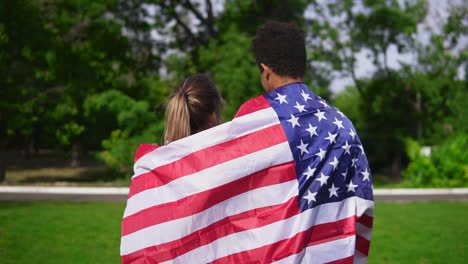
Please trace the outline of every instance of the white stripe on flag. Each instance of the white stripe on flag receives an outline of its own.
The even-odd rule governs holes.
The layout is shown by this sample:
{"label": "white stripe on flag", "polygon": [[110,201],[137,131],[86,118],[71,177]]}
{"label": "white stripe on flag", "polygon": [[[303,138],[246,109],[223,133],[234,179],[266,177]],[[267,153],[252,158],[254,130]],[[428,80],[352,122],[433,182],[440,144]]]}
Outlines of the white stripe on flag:
{"label": "white stripe on flag", "polygon": [[371,240],[372,229],[369,228],[359,223],[357,223],[356,226],[356,233],[365,238],[369,241]]}
{"label": "white stripe on flag", "polygon": [[355,249],[356,235],[347,237],[316,245],[309,246],[299,253],[289,256],[273,263],[278,264],[289,264],[293,263],[310,264],[317,264],[329,262],[348,257],[353,256]]}
{"label": "white stripe on flag", "polygon": [[[163,165],[171,163],[180,159],[194,152],[237,138],[274,125],[279,124],[279,120],[274,110],[270,107],[252,113],[247,115],[236,118],[229,122],[223,124],[203,131],[188,137],[175,141],[168,145],[159,148],[151,152],[151,155],[146,154],[137,161],[134,166],[134,174],[133,178],[152,170]],[[158,153],[165,153],[160,155]],[[208,138],[211,140],[206,140]]]}
{"label": "white stripe on flag", "polygon": [[358,251],[355,251],[355,254],[353,260],[353,264],[364,264],[368,261],[367,260],[368,257]]}
{"label": "white stripe on flag", "polygon": [[[324,204],[311,209],[307,210],[300,214],[281,221],[257,228],[235,233],[218,239],[207,245],[202,246],[195,249],[164,263],[190,263],[195,259],[201,263],[210,262],[229,255],[250,250],[274,243],[291,237],[300,232],[308,230],[311,226],[324,223],[341,220],[356,215],[360,215],[355,208],[368,208],[374,205],[372,201],[367,200],[357,197],[351,197],[339,202]],[[357,203],[363,206],[356,206]]]}
{"label": "white stripe on flag", "polygon": [[[121,242],[121,255],[126,255],[147,247],[179,239],[220,220],[226,217],[254,209],[284,203],[297,195],[297,179],[283,183],[259,188],[240,194],[213,206],[199,213],[186,217],[163,223],[143,229],[122,237]],[[190,230],[186,227],[191,227]]]}
{"label": "white stripe on flag", "polygon": [[[175,180],[165,185],[143,191],[135,195],[128,199],[124,217],[129,216],[149,207],[179,200],[185,197],[214,188],[257,172],[270,167],[288,162],[293,160],[288,141],[276,145],[223,163]],[[268,159],[263,158],[268,156]]]}

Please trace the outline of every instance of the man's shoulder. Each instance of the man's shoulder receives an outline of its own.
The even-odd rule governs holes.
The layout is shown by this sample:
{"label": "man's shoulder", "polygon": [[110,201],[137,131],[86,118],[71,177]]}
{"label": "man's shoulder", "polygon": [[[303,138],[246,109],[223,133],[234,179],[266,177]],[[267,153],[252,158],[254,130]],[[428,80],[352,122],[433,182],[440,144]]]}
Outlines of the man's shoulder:
{"label": "man's shoulder", "polygon": [[271,106],[267,99],[262,95],[251,99],[242,104],[239,109],[235,116],[235,117],[239,117],[245,115],[264,109],[271,107]]}

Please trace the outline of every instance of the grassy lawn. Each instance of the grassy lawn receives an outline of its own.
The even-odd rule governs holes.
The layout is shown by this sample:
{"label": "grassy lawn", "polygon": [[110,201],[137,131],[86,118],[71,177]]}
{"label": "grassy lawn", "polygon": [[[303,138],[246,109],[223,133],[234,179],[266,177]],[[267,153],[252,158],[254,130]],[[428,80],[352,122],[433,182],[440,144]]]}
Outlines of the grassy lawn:
{"label": "grassy lawn", "polygon": [[[119,263],[119,248],[120,222],[124,207],[124,203],[86,203],[64,202],[0,202],[0,258],[3,263]],[[464,263],[468,256],[468,244],[465,240],[468,236],[468,203],[435,202],[433,203],[378,203],[376,207],[376,217],[369,263]]]}
{"label": "grassy lawn", "polygon": [[11,263],[120,263],[119,253],[120,223],[125,204],[121,203],[85,203],[63,202],[0,202],[0,262],[4,264]]}
{"label": "grassy lawn", "polygon": [[377,203],[376,207],[374,228],[369,263],[465,263],[468,256],[468,243],[465,241],[468,236],[468,203],[444,202],[433,202],[429,203]]}

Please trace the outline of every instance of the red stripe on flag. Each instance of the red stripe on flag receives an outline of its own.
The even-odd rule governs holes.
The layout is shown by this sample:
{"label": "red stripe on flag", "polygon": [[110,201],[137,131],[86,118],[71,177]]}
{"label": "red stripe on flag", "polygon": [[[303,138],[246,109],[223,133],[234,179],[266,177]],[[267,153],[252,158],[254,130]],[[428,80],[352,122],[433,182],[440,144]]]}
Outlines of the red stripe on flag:
{"label": "red stripe on flag", "polygon": [[282,240],[272,244],[250,250],[244,251],[221,258],[218,259],[210,263],[252,263],[258,261],[259,256],[262,256],[262,261],[265,263],[270,263],[300,252],[306,247],[332,241],[350,236],[355,234],[355,223],[356,217],[352,216],[338,221],[313,226],[307,230],[299,233],[288,239]]}
{"label": "red stripe on flag", "polygon": [[[207,209],[214,205],[239,194],[262,187],[282,183],[296,179],[296,175],[294,162],[290,162],[275,166],[269,168],[209,190],[192,195],[176,201],[151,207],[129,216],[123,219],[122,224],[122,237],[144,228],[165,222],[195,214]],[[185,210],[175,210],[183,207]]]}
{"label": "red stripe on flag", "polygon": [[357,222],[360,223],[369,228],[372,228],[373,224],[373,217],[370,216],[366,214],[364,214],[360,217],[359,218]]}
{"label": "red stripe on flag", "polygon": [[368,256],[370,245],[370,241],[363,237],[359,235],[356,235],[356,250],[363,254],[363,255]]}
{"label": "red stripe on flag", "polygon": [[263,226],[291,217],[300,213],[296,196],[285,203],[278,205],[258,208],[225,218],[211,225],[197,231],[181,239],[159,245],[146,248],[121,257],[124,263],[128,263],[134,259],[138,259],[143,256],[150,258],[152,262],[157,263],[173,259],[192,250],[210,243],[220,238],[234,233],[241,232],[246,230]]}
{"label": "red stripe on flag", "polygon": [[134,159],[134,163],[135,162],[143,156],[160,147],[158,145],[150,144],[141,144],[138,148],[135,153]]}
{"label": "red stripe on flag", "polygon": [[[278,124],[229,141],[194,152],[176,161],[159,167],[149,172],[136,177],[132,180],[128,198],[136,194],[145,190],[157,187],[168,183],[176,179],[227,161],[276,145],[287,140],[281,125]],[[222,153],[222,155],[213,155],[213,153]],[[194,166],[186,166],[186,164],[191,164]],[[223,149],[229,149],[229,151],[223,151]],[[170,179],[167,175],[171,175]]]}
{"label": "red stripe on flag", "polygon": [[235,117],[239,117],[245,115],[264,109],[271,107],[271,106],[267,99],[263,96],[259,96],[251,99],[241,105],[238,111],[235,116]]}
{"label": "red stripe on flag", "polygon": [[348,257],[341,259],[329,262],[325,262],[328,264],[352,264],[354,259],[354,256],[349,256],[351,257]]}

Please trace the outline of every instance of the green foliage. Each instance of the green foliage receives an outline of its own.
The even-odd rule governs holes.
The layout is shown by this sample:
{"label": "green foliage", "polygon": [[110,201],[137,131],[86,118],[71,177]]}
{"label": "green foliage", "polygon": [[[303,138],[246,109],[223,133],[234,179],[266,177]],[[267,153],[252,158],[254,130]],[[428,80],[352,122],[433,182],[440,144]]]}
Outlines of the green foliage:
{"label": "green foliage", "polygon": [[[428,18],[428,0],[389,1],[385,0],[344,1],[225,1],[222,9],[217,8],[214,1],[119,1],[64,0],[22,1],[0,1],[0,150],[6,147],[22,149],[49,148],[82,149],[86,151],[102,151],[97,155],[110,167],[125,174],[130,173],[133,154],[140,142],[159,142],[163,127],[162,108],[167,97],[180,80],[196,73],[206,73],[214,79],[226,102],[224,118],[229,121],[243,102],[264,92],[260,83],[259,72],[251,51],[251,42],[257,28],[269,19],[295,22],[304,28],[309,62],[305,80],[314,92],[325,98],[332,98],[328,86],[336,76],[353,78],[354,86],[333,98],[334,102],[353,122],[359,133],[374,171],[391,166],[396,176],[406,160],[405,138],[415,138],[423,145],[442,146],[451,134],[467,134],[466,103],[468,99],[466,80],[468,54],[465,44],[468,7],[449,3],[448,18]],[[413,53],[415,60],[409,64],[402,62],[400,70],[389,67],[389,49],[396,47],[397,51]],[[356,74],[358,53],[365,51],[376,70],[371,76],[361,77]],[[418,42],[417,35],[421,29],[429,30],[430,42]],[[426,24],[430,19],[439,21],[438,29]],[[461,69],[465,71],[465,78],[459,78]]]}
{"label": "green foliage", "polygon": [[124,131],[118,130],[112,131],[111,136],[102,142],[103,150],[98,153],[97,157],[105,162],[108,167],[116,172],[116,177],[123,176],[130,177],[132,174],[133,161],[135,152],[139,145],[143,143],[156,143],[162,141],[155,135],[161,135],[164,128],[164,122],[159,121],[140,133],[132,136]]}
{"label": "green foliage", "polygon": [[[349,0],[334,2],[312,2],[310,8],[314,14],[307,19],[306,25],[310,33],[309,51],[314,81],[326,86],[335,73],[353,78],[356,93],[345,92],[334,100],[338,105],[354,122],[365,147],[372,167],[380,169],[392,167],[392,174],[397,176],[405,160],[404,138],[416,138],[424,144],[436,145],[453,133],[465,132],[467,123],[463,119],[466,107],[462,103],[467,96],[466,80],[459,80],[457,74],[462,67],[466,69],[466,54],[462,51],[456,52],[466,46],[460,40],[466,20],[467,8],[463,6],[454,6],[450,8],[447,23],[441,24],[439,32],[424,24],[427,20],[428,2],[423,0],[409,1],[389,1],[381,0],[363,1],[363,6],[358,7],[358,2]],[[408,65],[401,61],[402,69],[390,69],[388,61],[389,48],[393,46],[400,52],[412,52],[417,59]],[[363,78],[356,75],[356,54],[365,50],[376,69],[372,76]],[[432,40],[428,43],[420,43],[415,36],[420,29],[430,30]]]}
{"label": "green foliage", "polygon": [[210,74],[221,91],[226,104],[224,118],[229,121],[237,111],[240,105],[249,99],[263,93],[260,81],[259,71],[253,56],[250,51],[251,44],[251,40],[241,33],[233,26],[221,36],[220,40],[212,40],[207,47],[200,48],[200,60],[202,67],[209,69]]}
{"label": "green foliage", "polygon": [[352,122],[358,133],[358,134],[365,129],[367,124],[362,112],[363,103],[358,91],[355,87],[347,87],[345,90],[332,99],[332,104],[336,107],[348,117]]}
{"label": "green foliage", "polygon": [[105,92],[88,97],[84,105],[87,115],[92,115],[93,113],[105,110],[116,116],[117,124],[118,128],[112,131],[109,138],[102,141],[103,150],[97,153],[97,157],[105,162],[109,168],[117,172],[116,176],[129,175],[133,164],[133,156],[138,146],[143,143],[155,143],[159,141],[156,135],[162,135],[163,127],[163,123],[162,116],[157,116],[151,112],[147,101],[137,101],[120,91],[114,90],[110,90]]}
{"label": "green foliage", "polygon": [[[102,1],[98,3],[87,0],[57,1],[2,1],[0,5],[0,44],[5,53],[1,52],[0,71],[9,77],[0,79],[2,103],[0,105],[0,112],[5,113],[0,118],[0,123],[6,124],[0,130],[5,129],[23,137],[28,141],[35,139],[36,144],[46,147],[59,143],[66,146],[72,144],[84,144],[84,138],[96,135],[96,128],[92,128],[83,113],[83,103],[89,95],[111,88],[124,89],[129,85],[121,79],[129,72],[133,63],[128,51],[130,49],[126,37],[121,34],[121,25],[114,20],[109,19],[105,16],[110,12],[117,1]],[[16,139],[13,137],[5,137],[1,140],[5,145]]]}
{"label": "green foliage", "polygon": [[274,0],[241,1],[232,0],[228,0],[225,4],[225,10],[220,19],[220,23],[221,32],[229,31],[232,24],[249,36],[254,36],[257,28],[268,20],[272,20],[288,22],[292,21],[302,26],[304,20],[303,13],[308,4],[309,1],[301,0],[290,1]]}
{"label": "green foliage", "polygon": [[421,152],[421,146],[417,141],[410,139],[406,139],[406,147],[410,162],[403,174],[407,182],[414,187],[468,187],[468,153],[466,150],[468,147],[468,134],[462,133],[453,136],[444,141],[441,145],[435,146],[430,156],[424,156]]}

